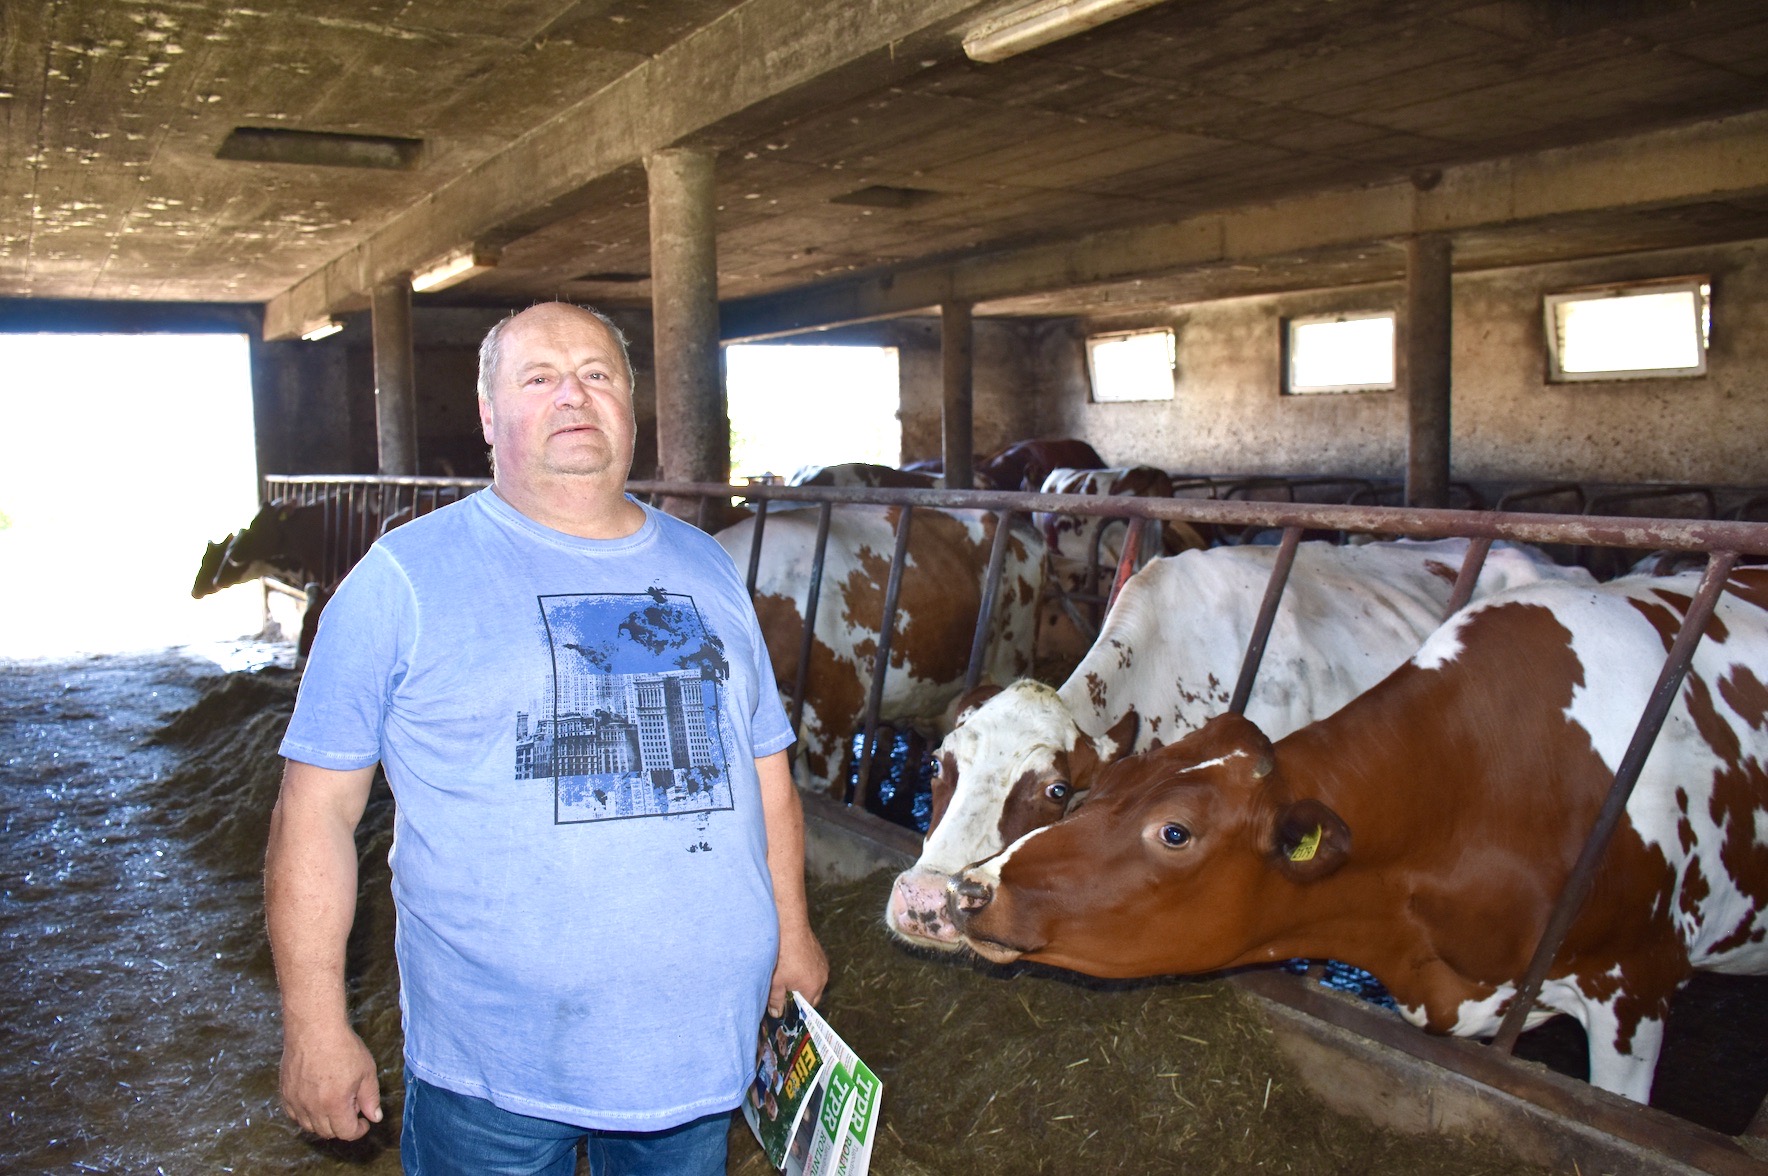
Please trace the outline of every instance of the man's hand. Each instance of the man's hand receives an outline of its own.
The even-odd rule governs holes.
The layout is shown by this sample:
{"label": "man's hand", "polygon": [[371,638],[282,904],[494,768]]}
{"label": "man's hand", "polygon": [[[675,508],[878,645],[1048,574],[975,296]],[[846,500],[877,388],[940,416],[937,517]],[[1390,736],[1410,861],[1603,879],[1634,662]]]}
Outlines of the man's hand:
{"label": "man's hand", "polygon": [[768,1001],[768,1012],[775,1017],[783,1015],[791,991],[799,992],[812,1006],[820,1001],[829,973],[829,965],[822,947],[807,925],[789,934],[786,927],[782,925],[779,953],[773,974]]}
{"label": "man's hand", "polygon": [[282,999],[284,1044],[280,1081],[285,1111],[305,1130],[330,1138],[357,1139],[382,1117],[374,1059],[364,1043],[350,1028],[345,997],[344,960],[357,897],[357,859],[353,833],[363,813],[375,770],[371,767],[343,772],[289,760],[278,800],[272,813],[265,868],[266,921]]}
{"label": "man's hand", "polygon": [[281,1069],[282,1109],[304,1130],[323,1137],[347,1140],[358,1139],[383,1118],[374,1058],[360,1037],[346,1027],[342,1033],[286,1033]]}

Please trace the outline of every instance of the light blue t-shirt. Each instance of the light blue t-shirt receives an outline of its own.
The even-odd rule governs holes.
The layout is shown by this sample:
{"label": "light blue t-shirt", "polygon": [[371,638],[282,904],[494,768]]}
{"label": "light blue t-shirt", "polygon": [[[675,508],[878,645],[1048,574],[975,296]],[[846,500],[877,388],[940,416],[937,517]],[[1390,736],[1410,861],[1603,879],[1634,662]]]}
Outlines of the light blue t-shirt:
{"label": "light blue t-shirt", "polygon": [[777,926],[755,761],[792,742],[745,586],[725,552],[703,532],[648,507],[641,530],[619,541],[584,540],[540,526],[487,490],[394,530],[374,545],[326,606],[281,753],[293,760],[344,771],[382,762],[397,799],[392,864],[407,1066],[424,1081],[527,1115],[599,1129],[658,1130],[736,1106],[754,1073],[754,1043],[777,950]]}

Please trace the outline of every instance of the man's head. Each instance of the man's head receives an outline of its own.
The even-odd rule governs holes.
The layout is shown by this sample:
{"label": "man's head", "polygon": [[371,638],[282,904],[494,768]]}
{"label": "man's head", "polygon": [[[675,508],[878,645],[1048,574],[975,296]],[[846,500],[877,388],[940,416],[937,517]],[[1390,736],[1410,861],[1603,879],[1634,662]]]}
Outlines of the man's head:
{"label": "man's head", "polygon": [[479,406],[484,438],[490,446],[500,488],[509,480],[535,485],[561,478],[607,475],[614,485],[623,484],[631,462],[635,433],[630,360],[623,335],[606,316],[591,310],[557,302],[538,305],[504,319],[490,330],[480,349]]}

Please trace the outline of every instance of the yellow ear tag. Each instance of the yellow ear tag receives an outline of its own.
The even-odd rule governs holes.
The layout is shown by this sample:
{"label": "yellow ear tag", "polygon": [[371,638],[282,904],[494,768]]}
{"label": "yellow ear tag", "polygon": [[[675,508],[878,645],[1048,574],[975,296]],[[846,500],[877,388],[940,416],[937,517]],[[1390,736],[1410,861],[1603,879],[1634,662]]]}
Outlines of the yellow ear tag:
{"label": "yellow ear tag", "polygon": [[1316,825],[1315,829],[1299,841],[1290,852],[1288,856],[1292,862],[1305,862],[1311,860],[1315,857],[1322,837],[1323,831],[1321,826]]}

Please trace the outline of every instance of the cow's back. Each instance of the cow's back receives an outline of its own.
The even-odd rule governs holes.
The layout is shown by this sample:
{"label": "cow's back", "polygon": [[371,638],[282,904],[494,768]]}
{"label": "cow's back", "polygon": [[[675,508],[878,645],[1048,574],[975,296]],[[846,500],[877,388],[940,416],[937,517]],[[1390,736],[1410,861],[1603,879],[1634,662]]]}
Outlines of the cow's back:
{"label": "cow's back", "polygon": [[[1152,562],[1128,581],[1097,643],[1060,691],[1082,730],[1096,736],[1133,707],[1140,716],[1137,749],[1172,741],[1227,708],[1278,551],[1273,547],[1241,546],[1187,552]],[[1425,542],[1398,541],[1342,546],[1316,542],[1300,544],[1245,713],[1274,739],[1336,710],[1402,665],[1441,621],[1469,542],[1463,538]],[[1476,590],[1480,596],[1544,578],[1590,582],[1587,572],[1559,567],[1530,550],[1499,547],[1490,553]]]}
{"label": "cow's back", "polygon": [[[833,509],[805,693],[802,758],[808,784],[823,788],[841,776],[846,743],[858,729],[870,690],[899,508],[844,504]],[[933,728],[942,711],[963,686],[995,522],[989,512],[916,510],[880,718]],[[755,588],[755,605],[781,694],[792,693],[803,632],[803,608],[814,562],[817,510],[787,509],[768,512]],[[1029,533],[1018,531],[1010,539],[1002,586],[991,625],[987,672],[1002,680],[1028,671],[1035,628],[1036,576],[1042,553]],[[751,518],[722,531],[716,537],[741,571],[747,569],[754,522]]]}
{"label": "cow's back", "polygon": [[[1693,966],[1754,973],[1768,971],[1768,925],[1760,915],[1768,899],[1768,685],[1768,571],[1734,572],[1629,801],[1624,829],[1604,868],[1627,870],[1631,881],[1644,885],[1652,871],[1662,870],[1663,906]],[[1604,770],[1590,786],[1592,807],[1599,802],[1626,750],[1699,581],[1698,572],[1669,577],[1628,577],[1583,590],[1564,585],[1540,585],[1505,594],[1496,601],[1545,606],[1568,635],[1580,672],[1564,716],[1585,733]],[[1452,629],[1419,653],[1421,662],[1452,658]],[[1599,896],[1589,917],[1601,918]],[[1606,890],[1622,890],[1612,879]]]}

